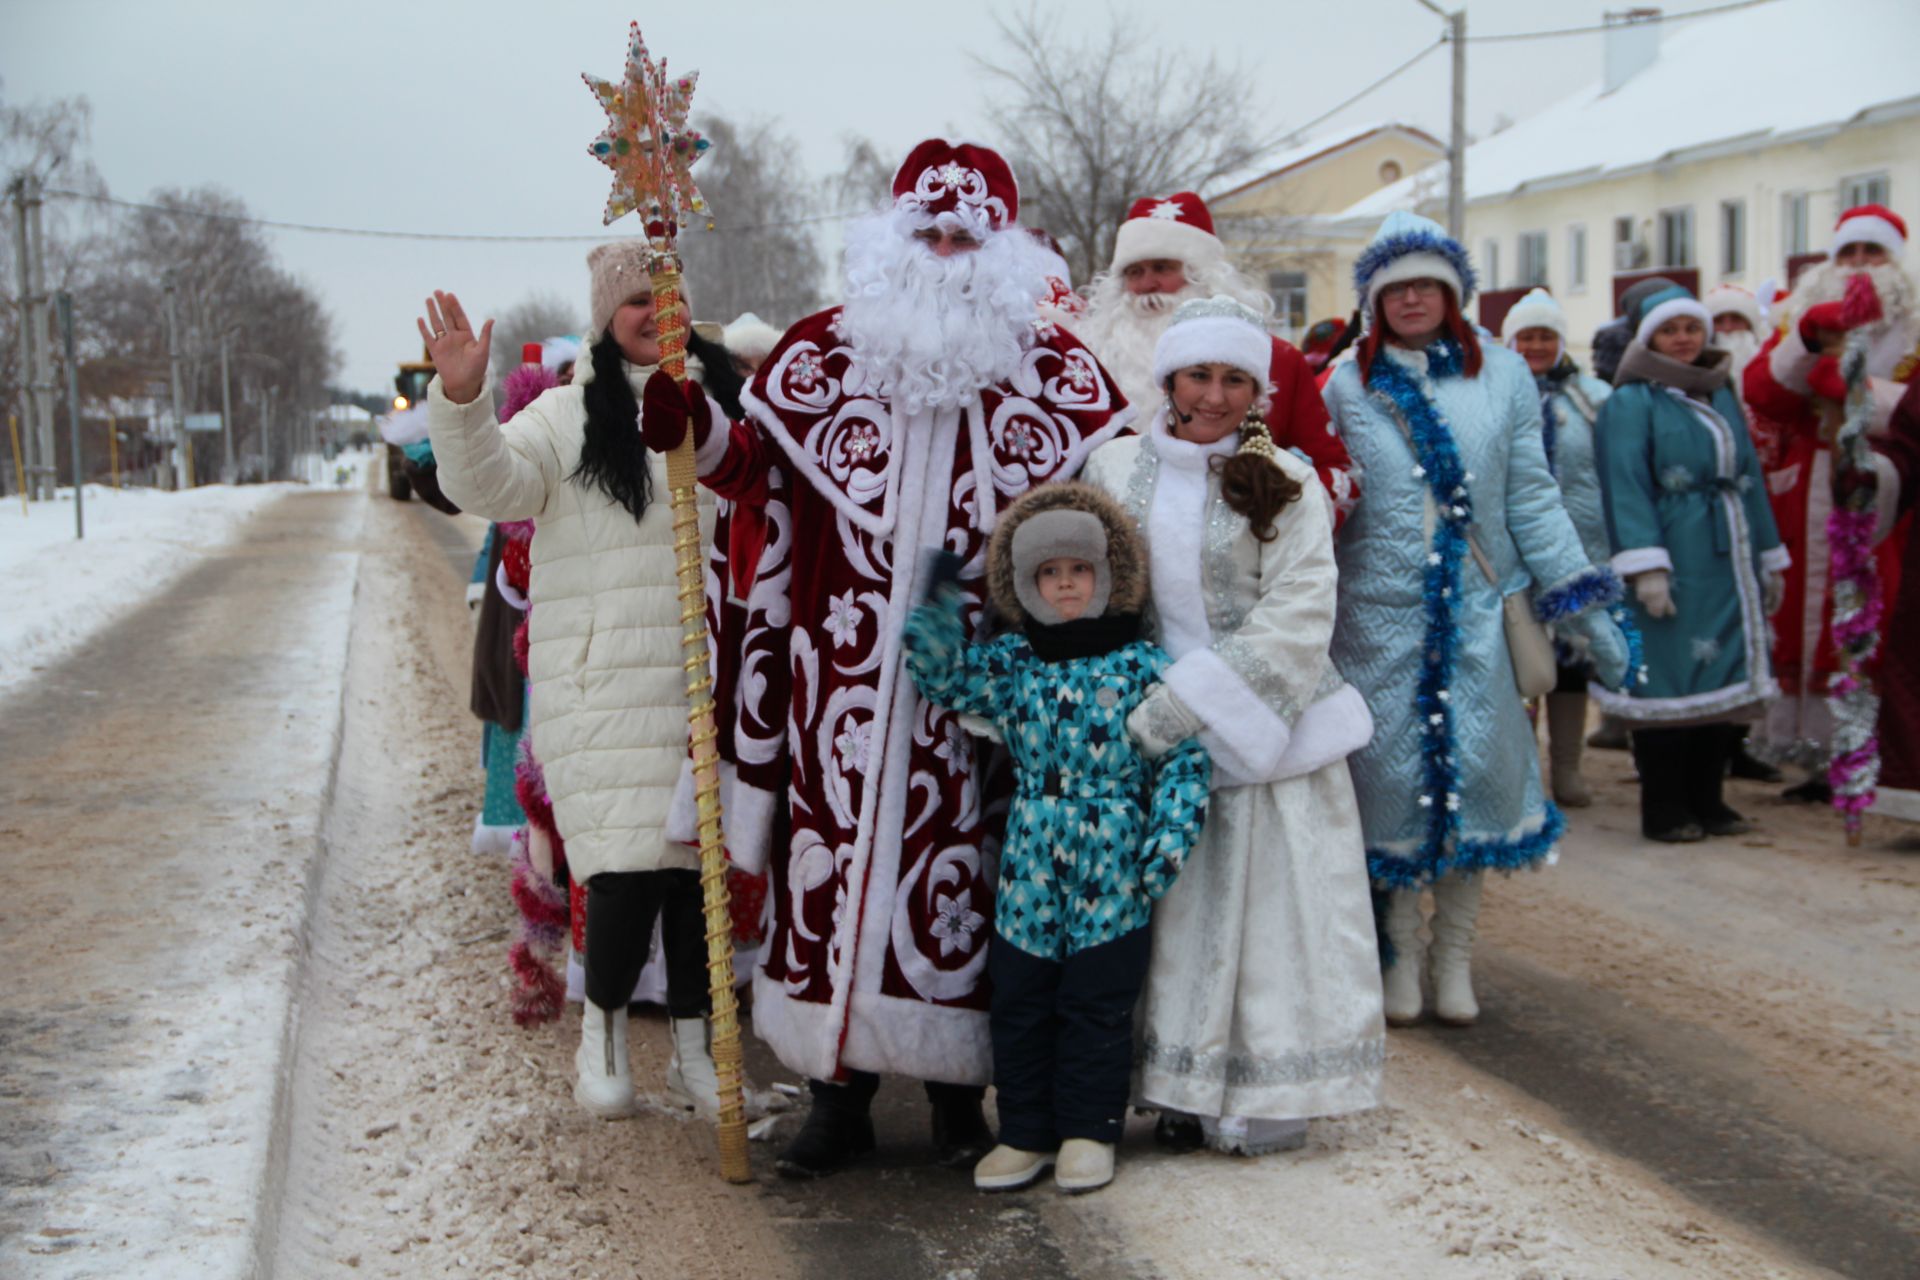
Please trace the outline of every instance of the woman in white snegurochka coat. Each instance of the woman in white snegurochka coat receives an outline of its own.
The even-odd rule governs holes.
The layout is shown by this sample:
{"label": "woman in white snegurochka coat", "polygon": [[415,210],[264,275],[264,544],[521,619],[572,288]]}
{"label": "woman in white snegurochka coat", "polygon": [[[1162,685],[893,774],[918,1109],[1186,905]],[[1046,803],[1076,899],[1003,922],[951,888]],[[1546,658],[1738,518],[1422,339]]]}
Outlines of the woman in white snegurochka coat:
{"label": "woman in white snegurochka coat", "polygon": [[476,334],[454,294],[437,292],[419,326],[437,370],[428,398],[429,428],[443,490],[464,509],[496,521],[534,519],[529,594],[533,607],[529,642],[530,722],[572,874],[587,888],[586,995],[574,1097],[589,1112],[610,1118],[631,1113],[636,1103],[628,1064],[627,1007],[658,919],[665,953],[674,1055],[668,1070],[668,1091],[701,1112],[717,1112],[717,1082],[709,1048],[707,965],[697,852],[663,833],[686,754],[687,724],[672,518],[663,460],[645,449],[637,428],[638,394],[660,357],[646,243],[630,240],[599,246],[587,258],[592,277],[590,349],[577,361],[573,383],[543,394],[504,424],[496,424],[485,386],[491,320]]}
{"label": "woman in white snegurochka coat", "polygon": [[1262,414],[1271,347],[1259,317],[1229,298],[1184,303],[1156,347],[1155,374],[1170,396],[1141,436],[1114,440],[1095,451],[1081,477],[1116,496],[1141,525],[1149,551],[1150,609],[1159,642],[1175,660],[1166,680],[1130,718],[1129,728],[1150,755],[1197,733],[1215,762],[1209,814],[1198,845],[1154,915],[1152,961],[1138,1019],[1142,1034],[1136,1096],[1163,1111],[1155,1136],[1165,1145],[1255,1154],[1298,1147],[1308,1118],[1371,1108],[1379,1102],[1384,1049],[1380,978],[1359,816],[1345,757],[1372,733],[1368,709],[1329,660],[1336,591],[1332,505],[1310,464],[1274,448]]}

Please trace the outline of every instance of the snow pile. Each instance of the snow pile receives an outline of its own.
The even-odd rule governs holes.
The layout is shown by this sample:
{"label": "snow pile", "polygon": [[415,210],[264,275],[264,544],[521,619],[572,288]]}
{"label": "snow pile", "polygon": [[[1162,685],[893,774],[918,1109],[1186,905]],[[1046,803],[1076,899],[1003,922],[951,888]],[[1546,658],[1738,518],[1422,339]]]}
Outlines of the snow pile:
{"label": "snow pile", "polygon": [[224,544],[255,510],[293,490],[293,486],[279,484],[236,487],[213,485],[177,492],[87,485],[83,498],[85,538],[76,541],[72,489],[63,490],[56,501],[34,503],[26,515],[16,498],[0,503],[0,579],[7,583],[7,606],[0,610],[0,694],[9,691],[75,650],[98,630],[164,590],[208,549]]}

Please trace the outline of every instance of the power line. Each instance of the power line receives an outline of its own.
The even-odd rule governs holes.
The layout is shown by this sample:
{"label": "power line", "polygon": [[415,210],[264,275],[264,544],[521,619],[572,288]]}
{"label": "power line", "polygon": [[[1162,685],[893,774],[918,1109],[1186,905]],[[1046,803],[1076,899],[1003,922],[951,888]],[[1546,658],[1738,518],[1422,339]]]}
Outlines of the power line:
{"label": "power line", "polygon": [[1297,138],[1321,123],[1343,111],[1410,69],[1446,42],[1445,38],[1441,37],[1425,47],[1404,62],[1337,105],[1294,129],[1288,134],[1289,138]]}
{"label": "power line", "polygon": [[[385,229],[355,228],[293,222],[125,200],[99,194],[46,188],[44,196],[84,201],[129,209],[274,229],[365,238],[417,241],[515,243],[603,242],[618,235],[612,231],[600,234],[492,234],[425,232]],[[776,222],[731,226],[720,224],[712,229],[718,234],[766,230],[863,216],[866,211],[858,210],[797,217]]]}
{"label": "power line", "polygon": [[1466,43],[1497,43],[1526,41],[1598,33],[1619,29],[1623,26],[1647,26],[1674,23],[1749,9],[1776,2],[1776,0],[1734,0],[1734,2],[1680,13],[1658,14],[1625,24],[1606,24],[1529,32],[1482,35],[1470,35],[1465,38]]}

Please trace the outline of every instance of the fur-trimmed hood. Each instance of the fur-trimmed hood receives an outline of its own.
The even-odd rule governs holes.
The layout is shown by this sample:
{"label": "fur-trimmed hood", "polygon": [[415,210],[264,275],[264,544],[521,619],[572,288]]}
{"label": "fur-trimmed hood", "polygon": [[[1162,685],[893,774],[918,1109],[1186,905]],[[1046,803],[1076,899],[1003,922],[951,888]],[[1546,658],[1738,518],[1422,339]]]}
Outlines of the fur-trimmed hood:
{"label": "fur-trimmed hood", "polygon": [[990,601],[1002,617],[1023,627],[1028,619],[1017,598],[1013,560],[1013,536],[1022,523],[1039,512],[1057,510],[1076,510],[1090,513],[1100,520],[1106,535],[1111,586],[1106,611],[1110,614],[1138,614],[1146,604],[1147,576],[1143,542],[1136,527],[1119,503],[1097,488],[1083,482],[1067,481],[1040,485],[1028,491],[1001,514],[988,547],[987,582]]}

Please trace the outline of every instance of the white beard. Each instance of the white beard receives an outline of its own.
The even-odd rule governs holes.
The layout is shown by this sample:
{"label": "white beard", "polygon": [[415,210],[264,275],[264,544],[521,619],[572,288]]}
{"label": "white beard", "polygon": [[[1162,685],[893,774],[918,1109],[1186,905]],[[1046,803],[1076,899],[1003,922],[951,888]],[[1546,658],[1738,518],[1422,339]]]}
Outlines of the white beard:
{"label": "white beard", "polygon": [[1154,353],[1158,341],[1171,322],[1174,311],[1185,301],[1225,293],[1265,316],[1271,309],[1271,300],[1231,266],[1223,263],[1200,269],[1188,264],[1188,282],[1178,293],[1136,295],[1127,291],[1121,274],[1110,272],[1098,276],[1087,289],[1087,315],[1073,326],[1120,387],[1127,400],[1141,413],[1137,425],[1143,430],[1165,399],[1165,390],[1153,378]]}
{"label": "white beard", "polygon": [[1870,376],[1884,378],[1891,376],[1896,365],[1920,345],[1920,294],[1911,278],[1898,263],[1890,262],[1867,268],[1844,268],[1830,260],[1806,268],[1791,293],[1774,311],[1794,323],[1809,308],[1824,302],[1843,300],[1848,282],[1857,269],[1867,272],[1881,300],[1884,318],[1867,328],[1871,338],[1867,371]]}
{"label": "white beard", "polygon": [[855,367],[865,376],[865,391],[905,411],[964,404],[982,389],[1007,380],[1036,341],[1037,302],[1045,295],[1049,255],[1017,227],[999,232],[941,214],[975,233],[980,248],[942,258],[911,237],[913,232],[938,221],[923,214],[893,210],[854,224],[847,232],[846,269],[847,291],[842,317]]}
{"label": "white beard", "polygon": [[1729,352],[1732,358],[1730,374],[1736,390],[1741,386],[1741,377],[1746,366],[1758,351],[1760,344],[1759,336],[1749,330],[1736,330],[1716,335],[1712,341],[1713,345]]}

